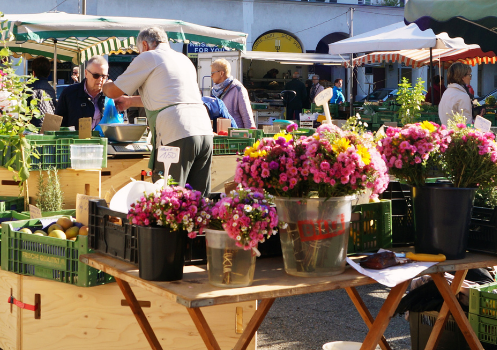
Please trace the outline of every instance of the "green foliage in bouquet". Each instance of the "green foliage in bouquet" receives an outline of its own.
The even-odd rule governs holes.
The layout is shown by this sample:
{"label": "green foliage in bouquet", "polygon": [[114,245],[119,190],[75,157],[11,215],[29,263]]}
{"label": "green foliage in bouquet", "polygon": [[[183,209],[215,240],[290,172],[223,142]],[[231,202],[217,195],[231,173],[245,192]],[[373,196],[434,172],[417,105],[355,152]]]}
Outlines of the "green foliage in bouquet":
{"label": "green foliage in bouquet", "polygon": [[398,86],[398,91],[397,102],[401,105],[399,109],[399,115],[401,118],[401,123],[404,125],[414,123],[420,120],[421,113],[421,105],[424,100],[424,94],[426,91],[424,88],[424,81],[419,77],[416,84],[413,88],[407,78],[403,77],[402,82]]}

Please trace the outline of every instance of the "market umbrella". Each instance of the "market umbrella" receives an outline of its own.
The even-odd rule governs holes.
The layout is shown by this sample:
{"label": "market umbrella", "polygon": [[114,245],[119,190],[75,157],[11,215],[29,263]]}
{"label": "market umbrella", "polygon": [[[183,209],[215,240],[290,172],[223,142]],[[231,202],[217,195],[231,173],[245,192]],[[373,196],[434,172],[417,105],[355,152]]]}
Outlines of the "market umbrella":
{"label": "market umbrella", "polygon": [[[17,55],[24,55],[30,57],[43,56],[54,59],[54,65],[56,60],[71,61],[75,64],[81,64],[94,55],[101,55],[124,52],[133,49],[136,37],[140,30],[145,27],[157,26],[163,28],[168,35],[170,41],[177,42],[185,41],[198,42],[239,50],[245,50],[247,34],[239,32],[230,31],[198,25],[178,20],[131,17],[93,16],[58,12],[49,12],[36,14],[17,14],[5,15],[2,20],[2,40],[7,40],[6,45]],[[54,73],[54,82],[56,78]]]}
{"label": "market umbrella", "polygon": [[494,28],[497,28],[497,10],[495,0],[426,0],[410,0],[406,2],[404,15],[406,24],[416,23],[421,30],[431,29],[436,33],[446,32],[451,37],[462,37],[466,43],[474,44],[478,44],[484,52],[493,51],[497,50],[497,33]]}

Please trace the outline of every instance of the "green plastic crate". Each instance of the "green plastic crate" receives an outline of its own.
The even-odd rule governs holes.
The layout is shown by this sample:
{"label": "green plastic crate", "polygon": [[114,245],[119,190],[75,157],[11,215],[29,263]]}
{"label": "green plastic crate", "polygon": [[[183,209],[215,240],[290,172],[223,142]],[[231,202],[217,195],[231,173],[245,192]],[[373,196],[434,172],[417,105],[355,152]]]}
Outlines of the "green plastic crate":
{"label": "green plastic crate", "polygon": [[[59,138],[54,135],[27,135],[26,138],[29,144],[37,150],[38,158],[33,155],[31,157],[31,171],[38,170],[45,170],[52,166],[58,169],[65,169],[71,167],[70,152],[70,144],[94,144],[103,145],[103,153],[102,168],[107,167],[107,138],[93,137],[90,139],[66,138]],[[6,166],[7,162],[13,157],[13,150],[8,148],[4,157],[3,155],[2,166]],[[11,166],[18,171],[20,162],[16,161]],[[0,138],[6,138],[6,136],[0,136]]]}
{"label": "green plastic crate", "polygon": [[239,154],[237,153],[243,154],[246,147],[252,146],[255,142],[255,138],[239,138],[219,136],[214,136],[213,143],[213,155],[220,155]]}
{"label": "green plastic crate", "polygon": [[497,294],[492,293],[493,290],[497,289],[497,282],[481,285],[470,288],[469,293],[469,313],[477,315],[487,318],[497,319]]}
{"label": "green plastic crate", "polygon": [[[45,130],[44,135],[53,135],[57,138],[79,138],[79,131],[61,130],[57,131],[46,131]],[[100,135],[99,131],[92,131],[92,136],[95,137],[100,137]]]}
{"label": "green plastic crate", "polygon": [[470,313],[468,315],[469,322],[478,338],[482,342],[493,344],[497,344],[497,320],[492,318],[483,317],[479,315]]}
{"label": "green plastic crate", "polygon": [[[0,210],[0,226],[5,222],[21,220],[25,220],[25,215],[22,214],[15,211],[5,211],[1,212]],[[0,249],[0,267],[1,265],[1,247]],[[1,246],[1,233],[0,235],[0,248]]]}
{"label": "green plastic crate", "polygon": [[[27,227],[33,230],[43,228],[40,219],[33,219],[8,222],[2,225],[1,265],[3,270],[25,275],[34,276],[83,287],[89,287],[109,283],[114,281],[113,277],[79,262],[79,255],[93,252],[88,246],[88,236],[77,236],[77,240],[73,241],[49,237],[22,233],[14,230]],[[59,216],[49,217],[55,222]]]}
{"label": "green plastic crate", "polygon": [[391,200],[382,200],[378,202],[363,204],[353,207],[353,211],[350,227],[350,231],[348,249],[347,253],[374,252],[381,248],[392,248],[392,225],[391,204]]}
{"label": "green plastic crate", "polygon": [[24,211],[24,197],[16,197],[4,196],[0,196],[0,212],[11,211],[9,210],[20,212]]}

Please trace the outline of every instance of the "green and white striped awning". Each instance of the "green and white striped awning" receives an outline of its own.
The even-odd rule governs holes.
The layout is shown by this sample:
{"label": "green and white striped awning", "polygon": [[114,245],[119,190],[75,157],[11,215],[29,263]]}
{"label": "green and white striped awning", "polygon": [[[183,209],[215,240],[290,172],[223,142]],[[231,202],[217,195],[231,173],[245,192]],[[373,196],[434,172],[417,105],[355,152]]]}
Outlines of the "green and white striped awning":
{"label": "green and white striped awning", "polygon": [[170,41],[177,42],[205,42],[205,44],[245,51],[247,34],[202,26],[177,20],[147,18],[99,16],[92,16],[57,12],[52,13],[5,15],[2,19],[2,29],[6,29],[2,35],[2,39],[15,55],[24,55],[28,57],[44,56],[50,58],[54,58],[55,40],[57,51],[57,60],[66,61],[71,61],[75,64],[80,64],[95,55],[102,55],[136,51],[136,37],[142,28],[156,26],[163,28],[168,35]]}

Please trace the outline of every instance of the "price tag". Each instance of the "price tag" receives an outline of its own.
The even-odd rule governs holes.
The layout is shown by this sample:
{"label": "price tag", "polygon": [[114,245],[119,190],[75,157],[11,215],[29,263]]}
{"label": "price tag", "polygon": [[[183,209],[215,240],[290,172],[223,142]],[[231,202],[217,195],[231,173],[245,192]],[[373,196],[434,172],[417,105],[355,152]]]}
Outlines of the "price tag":
{"label": "price tag", "polygon": [[29,205],[30,217],[30,219],[42,218],[42,214],[41,210],[37,207],[33,205]]}
{"label": "price tag", "polygon": [[92,134],[92,118],[88,117],[90,118],[80,118],[79,121],[79,139],[82,139],[91,138]]}
{"label": "price tag", "polygon": [[474,125],[475,129],[478,129],[483,132],[489,132],[491,127],[491,121],[484,118],[480,116],[477,116],[475,120]]}
{"label": "price tag", "polygon": [[44,116],[43,121],[40,132],[42,135],[46,131],[56,131],[60,130],[61,122],[62,124],[63,117],[56,115],[46,113]]}
{"label": "price tag", "polygon": [[76,203],[76,222],[82,223],[84,226],[88,226],[89,222],[88,218],[89,216],[89,200],[97,199],[101,199],[98,197],[85,195],[81,194],[77,194]]}
{"label": "price tag", "polygon": [[166,185],[167,183],[168,176],[170,165],[173,163],[179,163],[180,149],[179,147],[160,146],[158,150],[157,159],[158,162],[163,162],[164,164],[164,179]]}

